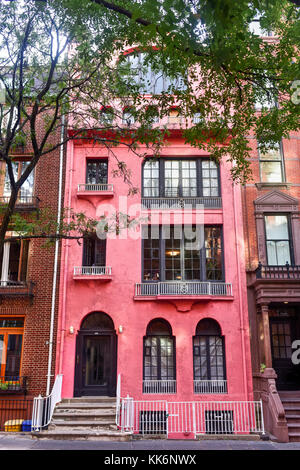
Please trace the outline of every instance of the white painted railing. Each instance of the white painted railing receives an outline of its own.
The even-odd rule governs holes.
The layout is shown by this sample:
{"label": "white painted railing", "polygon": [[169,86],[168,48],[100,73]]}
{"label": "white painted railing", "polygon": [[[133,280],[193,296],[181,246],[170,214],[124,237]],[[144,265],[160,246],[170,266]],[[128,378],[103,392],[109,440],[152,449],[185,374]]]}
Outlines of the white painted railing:
{"label": "white painted railing", "polygon": [[214,394],[227,393],[227,381],[225,380],[194,380],[194,393],[197,394]]}
{"label": "white painted railing", "polygon": [[143,393],[148,394],[172,394],[176,393],[176,380],[144,380],[143,383]]}
{"label": "white painted railing", "polygon": [[75,267],[74,268],[74,275],[85,275],[89,276],[104,275],[111,275],[113,269],[109,266],[77,266]]}
{"label": "white painted railing", "polygon": [[181,209],[185,208],[189,209],[216,208],[222,208],[222,197],[213,196],[209,197],[206,197],[163,197],[159,198],[143,197],[142,200],[142,204],[146,209],[159,210]]}
{"label": "white painted railing", "polygon": [[120,423],[120,428],[122,432],[126,432],[144,434],[164,434],[166,435],[180,433],[192,433],[194,437],[198,434],[213,434],[217,435],[240,434],[256,434],[260,433],[264,434],[264,426],[262,405],[262,401],[223,401],[179,402],[155,401],[137,401],[130,397],[121,400]]}
{"label": "white painted railing", "polygon": [[34,398],[33,406],[32,419],[32,431],[39,431],[50,423],[53,413],[55,407],[57,403],[61,401],[61,397],[62,383],[63,375],[59,374],[61,375],[57,375],[53,386],[51,394],[45,397],[39,396]]}
{"label": "white painted railing", "polygon": [[135,288],[135,296],[152,296],[177,295],[181,296],[188,295],[230,296],[232,296],[232,283],[214,282],[175,282],[162,282],[136,283]]}
{"label": "white painted railing", "polygon": [[96,192],[113,191],[113,184],[96,184],[88,183],[86,184],[78,184],[78,192],[83,192],[87,191]]}

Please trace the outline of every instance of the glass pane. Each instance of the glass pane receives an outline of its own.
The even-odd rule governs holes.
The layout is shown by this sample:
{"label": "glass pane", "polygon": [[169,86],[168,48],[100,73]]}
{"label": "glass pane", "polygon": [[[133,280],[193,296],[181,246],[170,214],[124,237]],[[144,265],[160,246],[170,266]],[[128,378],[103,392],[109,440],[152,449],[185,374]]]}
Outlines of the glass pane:
{"label": "glass pane", "polygon": [[281,161],[281,155],[279,142],[275,147],[274,149],[269,148],[266,152],[263,153],[262,151],[258,152],[260,153],[260,159],[263,160],[274,160]]}
{"label": "glass pane", "polygon": [[282,167],[281,162],[277,162],[273,161],[274,162],[261,162],[261,181],[264,182],[282,182],[283,178],[282,177]]}
{"label": "glass pane", "polygon": [[22,334],[15,335],[13,334],[9,334],[8,337],[6,357],[6,361],[5,376],[8,377],[18,377],[20,372],[21,353],[22,347]]}
{"label": "glass pane", "polygon": [[288,240],[289,238],[288,227],[288,220],[286,215],[268,215],[270,216],[265,216],[266,226],[266,230],[267,240],[284,240],[282,239]]}
{"label": "glass pane", "polygon": [[85,355],[85,386],[94,385],[100,385],[104,386],[108,384],[108,379],[109,381],[111,367],[110,350],[110,337],[106,336],[102,336],[101,338],[86,338]]}
{"label": "glass pane", "polygon": [[1,376],[1,368],[3,367],[1,367],[4,362],[3,363],[4,359],[3,355],[4,347],[4,335],[0,335],[0,378]]}
{"label": "glass pane", "polygon": [[[34,171],[32,171],[22,186],[20,192],[20,199],[22,203],[23,198],[24,202],[28,202],[29,201],[33,194],[34,180]],[[23,174],[30,162],[22,162],[22,174]]]}

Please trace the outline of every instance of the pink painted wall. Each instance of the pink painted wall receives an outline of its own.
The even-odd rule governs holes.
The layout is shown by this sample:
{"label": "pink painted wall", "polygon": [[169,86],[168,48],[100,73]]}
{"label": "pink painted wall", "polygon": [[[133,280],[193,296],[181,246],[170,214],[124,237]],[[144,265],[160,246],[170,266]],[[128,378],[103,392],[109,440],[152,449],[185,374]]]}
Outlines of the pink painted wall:
{"label": "pink painted wall", "polygon": [[[223,245],[226,282],[231,282],[233,286],[233,300],[222,300],[198,301],[187,313],[179,312],[172,303],[165,301],[134,301],[135,282],[141,282],[141,240],[137,237],[126,237],[125,231],[116,240],[107,240],[106,266],[112,266],[112,280],[105,283],[93,281],[73,281],[73,267],[82,265],[82,247],[75,241],[63,241],[60,289],[60,312],[59,316],[56,373],[64,373],[63,386],[63,397],[72,397],[74,388],[76,334],[84,317],[92,311],[103,311],[112,318],[118,335],[118,355],[117,366],[122,382],[121,396],[129,395],[137,399],[166,399],[171,401],[224,400],[253,400],[246,292],[246,285],[240,188],[232,183],[230,176],[230,164],[225,162],[221,166],[221,190],[223,210],[204,210],[204,223],[223,224]],[[69,142],[68,147],[65,194],[65,206],[71,207],[76,211],[85,211],[88,216],[94,217],[102,214],[104,204],[112,205],[122,212],[126,212],[126,207],[119,206],[119,196],[124,203],[129,187],[119,178],[112,178],[111,170],[116,167],[116,160],[107,150],[91,144],[84,144]],[[177,395],[146,395],[142,393],[143,367],[143,339],[148,324],[152,319],[160,317],[168,321],[176,338],[176,357]],[[219,324],[225,337],[226,367],[228,386],[228,395],[198,395],[193,393],[193,360],[192,341],[198,322],[207,317],[215,319]],[[103,198],[94,205],[89,201],[77,198],[77,185],[85,182],[86,158],[102,156],[109,157],[109,175],[108,182],[114,184],[114,196],[110,198]],[[162,152],[161,156],[208,156],[204,152],[185,145],[182,139],[173,138]],[[114,149],[120,160],[124,160],[132,171],[134,185],[141,187],[141,160],[126,149]],[[129,213],[132,204],[140,204],[140,194],[127,199]],[[123,325],[123,334],[118,332],[119,325]],[[74,334],[69,333],[70,326],[74,327]]]}

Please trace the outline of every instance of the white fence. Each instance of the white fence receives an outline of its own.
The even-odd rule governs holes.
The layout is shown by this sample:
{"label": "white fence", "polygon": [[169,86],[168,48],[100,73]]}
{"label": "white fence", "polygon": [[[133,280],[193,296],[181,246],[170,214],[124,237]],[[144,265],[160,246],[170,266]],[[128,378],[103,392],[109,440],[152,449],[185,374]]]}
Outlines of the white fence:
{"label": "white fence", "polygon": [[111,275],[113,269],[109,266],[77,266],[75,267],[74,268],[74,275],[85,275],[89,276],[102,275]]}
{"label": "white fence", "polygon": [[197,434],[223,435],[238,434],[253,434],[264,433],[264,427],[262,406],[262,402],[238,401],[218,401],[184,402],[150,401],[137,401],[130,397],[120,400],[120,404],[117,423],[121,432],[145,434],[152,435],[156,434],[168,436],[170,434],[194,434],[194,438]]}
{"label": "white fence", "polygon": [[216,282],[179,282],[161,282],[137,283],[135,287],[135,296],[148,296],[181,295],[200,295],[223,296],[232,296],[232,283]]}
{"label": "white fence", "polygon": [[50,423],[53,413],[56,404],[61,401],[62,379],[64,375],[57,375],[54,383],[52,391],[50,395],[45,397],[39,396],[34,398],[33,406],[32,419],[32,431],[39,431]]}

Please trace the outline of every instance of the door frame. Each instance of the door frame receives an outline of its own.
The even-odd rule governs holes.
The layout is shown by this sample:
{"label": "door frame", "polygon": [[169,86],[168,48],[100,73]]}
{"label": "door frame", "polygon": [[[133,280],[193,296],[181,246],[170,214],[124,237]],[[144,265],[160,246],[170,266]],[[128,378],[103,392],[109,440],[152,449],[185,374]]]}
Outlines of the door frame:
{"label": "door frame", "polygon": [[[115,330],[101,330],[97,329],[91,330],[83,329],[85,330],[79,330],[76,339],[75,371],[74,382],[74,397],[87,396],[116,396],[117,368],[117,335]],[[97,391],[97,385],[89,394],[83,383],[83,374],[84,346],[86,337],[99,337],[102,336],[110,336],[110,358],[111,374],[107,388],[105,393],[99,389]]]}

